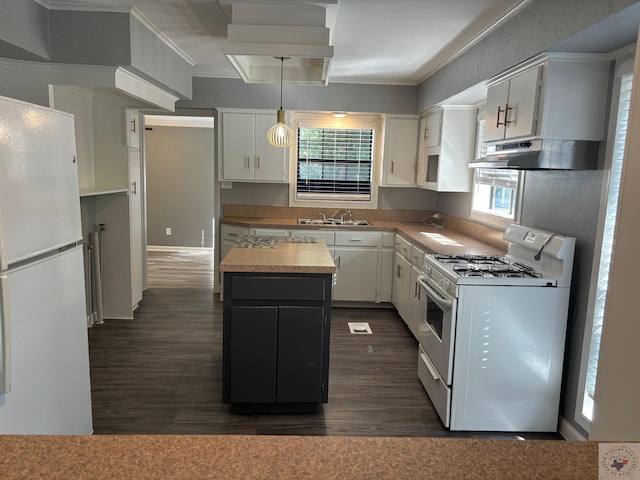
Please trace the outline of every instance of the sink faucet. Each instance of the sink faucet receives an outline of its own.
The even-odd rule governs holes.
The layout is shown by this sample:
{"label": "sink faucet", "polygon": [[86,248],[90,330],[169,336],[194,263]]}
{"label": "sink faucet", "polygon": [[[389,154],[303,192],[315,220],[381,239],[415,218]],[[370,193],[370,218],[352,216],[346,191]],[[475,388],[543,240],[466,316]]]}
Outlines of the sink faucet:
{"label": "sink faucet", "polygon": [[351,210],[345,209],[341,209],[333,215],[334,220],[339,218],[342,221],[344,221],[344,216],[346,215],[350,216],[348,218],[350,222],[353,219]]}

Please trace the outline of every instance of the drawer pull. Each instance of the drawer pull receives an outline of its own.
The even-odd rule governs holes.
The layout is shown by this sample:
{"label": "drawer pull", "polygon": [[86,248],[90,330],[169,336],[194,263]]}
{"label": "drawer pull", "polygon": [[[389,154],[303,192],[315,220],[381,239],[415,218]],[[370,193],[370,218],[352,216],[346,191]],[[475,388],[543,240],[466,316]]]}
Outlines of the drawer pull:
{"label": "drawer pull", "polygon": [[440,381],[440,377],[431,365],[431,363],[427,357],[425,353],[420,353],[420,356],[423,362],[429,371],[434,381]]}

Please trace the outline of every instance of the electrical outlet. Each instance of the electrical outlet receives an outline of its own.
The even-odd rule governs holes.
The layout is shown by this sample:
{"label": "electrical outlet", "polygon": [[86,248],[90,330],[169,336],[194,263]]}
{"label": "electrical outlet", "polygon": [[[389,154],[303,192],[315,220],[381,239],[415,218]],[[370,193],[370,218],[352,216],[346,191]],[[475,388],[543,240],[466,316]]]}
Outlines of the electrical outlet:
{"label": "electrical outlet", "polygon": [[168,226],[165,230],[167,236],[173,235],[172,234],[172,229],[169,227]]}

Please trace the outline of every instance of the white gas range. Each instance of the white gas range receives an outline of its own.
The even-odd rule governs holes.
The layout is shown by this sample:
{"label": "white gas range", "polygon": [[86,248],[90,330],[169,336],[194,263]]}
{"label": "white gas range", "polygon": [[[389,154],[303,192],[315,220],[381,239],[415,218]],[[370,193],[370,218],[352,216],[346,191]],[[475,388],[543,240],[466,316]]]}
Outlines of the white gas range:
{"label": "white gas range", "polygon": [[564,347],[575,239],[558,234],[510,224],[503,237],[509,242],[507,256],[453,255],[426,254],[422,273],[418,279],[427,300],[426,315],[419,328],[418,374],[444,425],[453,430],[516,431],[557,431],[557,425]]}

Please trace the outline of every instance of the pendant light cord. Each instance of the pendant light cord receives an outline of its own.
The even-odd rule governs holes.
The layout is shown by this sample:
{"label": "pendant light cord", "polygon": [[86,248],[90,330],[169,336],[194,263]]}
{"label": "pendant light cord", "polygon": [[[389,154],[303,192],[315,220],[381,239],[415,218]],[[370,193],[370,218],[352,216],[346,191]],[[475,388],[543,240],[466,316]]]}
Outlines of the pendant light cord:
{"label": "pendant light cord", "polygon": [[281,98],[280,105],[280,109],[282,109],[283,89],[283,69],[284,57],[280,57],[281,61],[281,67],[280,90]]}

